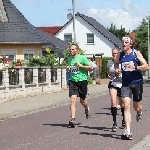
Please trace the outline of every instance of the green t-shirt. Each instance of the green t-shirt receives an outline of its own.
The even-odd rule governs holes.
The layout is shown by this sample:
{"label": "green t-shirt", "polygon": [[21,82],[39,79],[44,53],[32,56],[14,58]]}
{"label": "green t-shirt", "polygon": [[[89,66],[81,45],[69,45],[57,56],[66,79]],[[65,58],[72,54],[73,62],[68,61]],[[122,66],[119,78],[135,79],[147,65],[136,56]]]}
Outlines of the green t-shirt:
{"label": "green t-shirt", "polygon": [[70,80],[73,81],[77,82],[87,80],[88,71],[84,69],[77,67],[74,65],[77,61],[78,62],[83,65],[86,66],[88,66],[90,63],[86,57],[82,55],[78,55],[74,57],[72,56],[71,55],[68,59],[68,63],[70,67]]}

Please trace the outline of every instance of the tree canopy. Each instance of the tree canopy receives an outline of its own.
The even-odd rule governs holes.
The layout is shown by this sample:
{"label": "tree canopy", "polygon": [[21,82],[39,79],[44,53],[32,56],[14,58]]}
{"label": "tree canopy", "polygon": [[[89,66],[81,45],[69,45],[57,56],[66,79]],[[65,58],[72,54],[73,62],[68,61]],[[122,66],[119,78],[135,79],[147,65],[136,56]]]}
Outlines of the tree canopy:
{"label": "tree canopy", "polygon": [[148,16],[147,18],[142,20],[141,24],[137,27],[136,31],[135,42],[136,40],[135,48],[140,51],[145,59],[148,60]]}
{"label": "tree canopy", "polygon": [[121,27],[123,26],[121,25],[120,29],[117,29],[116,26],[116,24],[115,26],[112,22],[111,25],[109,28],[106,29],[110,30],[108,31],[114,34],[114,36],[115,34],[117,38],[118,37],[121,41],[122,39],[122,37],[127,34],[129,34],[129,30],[128,32],[124,29],[126,28]]}

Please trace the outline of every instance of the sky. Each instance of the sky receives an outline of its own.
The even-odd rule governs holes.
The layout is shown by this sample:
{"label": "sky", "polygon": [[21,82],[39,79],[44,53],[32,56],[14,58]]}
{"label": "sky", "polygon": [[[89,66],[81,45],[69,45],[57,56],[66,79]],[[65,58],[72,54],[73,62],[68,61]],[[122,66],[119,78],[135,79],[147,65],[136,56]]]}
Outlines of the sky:
{"label": "sky", "polygon": [[[146,16],[150,15],[150,0],[74,0],[75,4],[75,13],[79,12],[87,16],[91,17],[95,19],[106,28],[108,27],[109,28],[112,22],[119,29],[121,28],[121,24],[126,30],[126,31],[130,31],[134,30],[140,25],[143,18],[146,18]],[[67,16],[67,14],[71,12],[72,14],[72,0],[10,0],[25,17],[31,24],[37,27],[42,26],[62,26],[68,21]]]}

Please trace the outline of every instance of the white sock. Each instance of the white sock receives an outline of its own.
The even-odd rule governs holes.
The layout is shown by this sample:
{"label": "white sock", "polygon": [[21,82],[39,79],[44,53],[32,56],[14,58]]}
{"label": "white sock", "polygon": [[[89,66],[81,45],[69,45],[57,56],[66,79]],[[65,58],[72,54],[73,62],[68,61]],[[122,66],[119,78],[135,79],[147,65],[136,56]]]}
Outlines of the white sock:
{"label": "white sock", "polygon": [[126,129],[127,132],[130,133],[130,129]]}
{"label": "white sock", "polygon": [[138,115],[142,115],[142,111],[136,113],[140,114]]}

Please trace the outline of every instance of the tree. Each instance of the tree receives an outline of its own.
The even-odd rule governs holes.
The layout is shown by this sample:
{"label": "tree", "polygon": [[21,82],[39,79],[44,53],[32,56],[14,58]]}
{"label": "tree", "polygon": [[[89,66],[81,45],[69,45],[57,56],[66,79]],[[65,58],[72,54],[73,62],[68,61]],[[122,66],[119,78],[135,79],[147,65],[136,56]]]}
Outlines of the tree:
{"label": "tree", "polygon": [[127,34],[129,34],[130,30],[128,33],[125,29],[125,28],[122,27],[122,24],[120,29],[118,29],[116,28],[116,24],[115,26],[112,22],[110,28],[107,28],[109,31],[110,32],[114,34],[114,36],[115,34],[117,38],[118,37],[121,41],[122,39],[122,37]]}
{"label": "tree", "polygon": [[144,17],[141,23],[142,24],[138,26],[136,30],[136,31],[135,42],[136,40],[135,48],[140,51],[145,59],[148,60],[148,18],[144,19]]}

